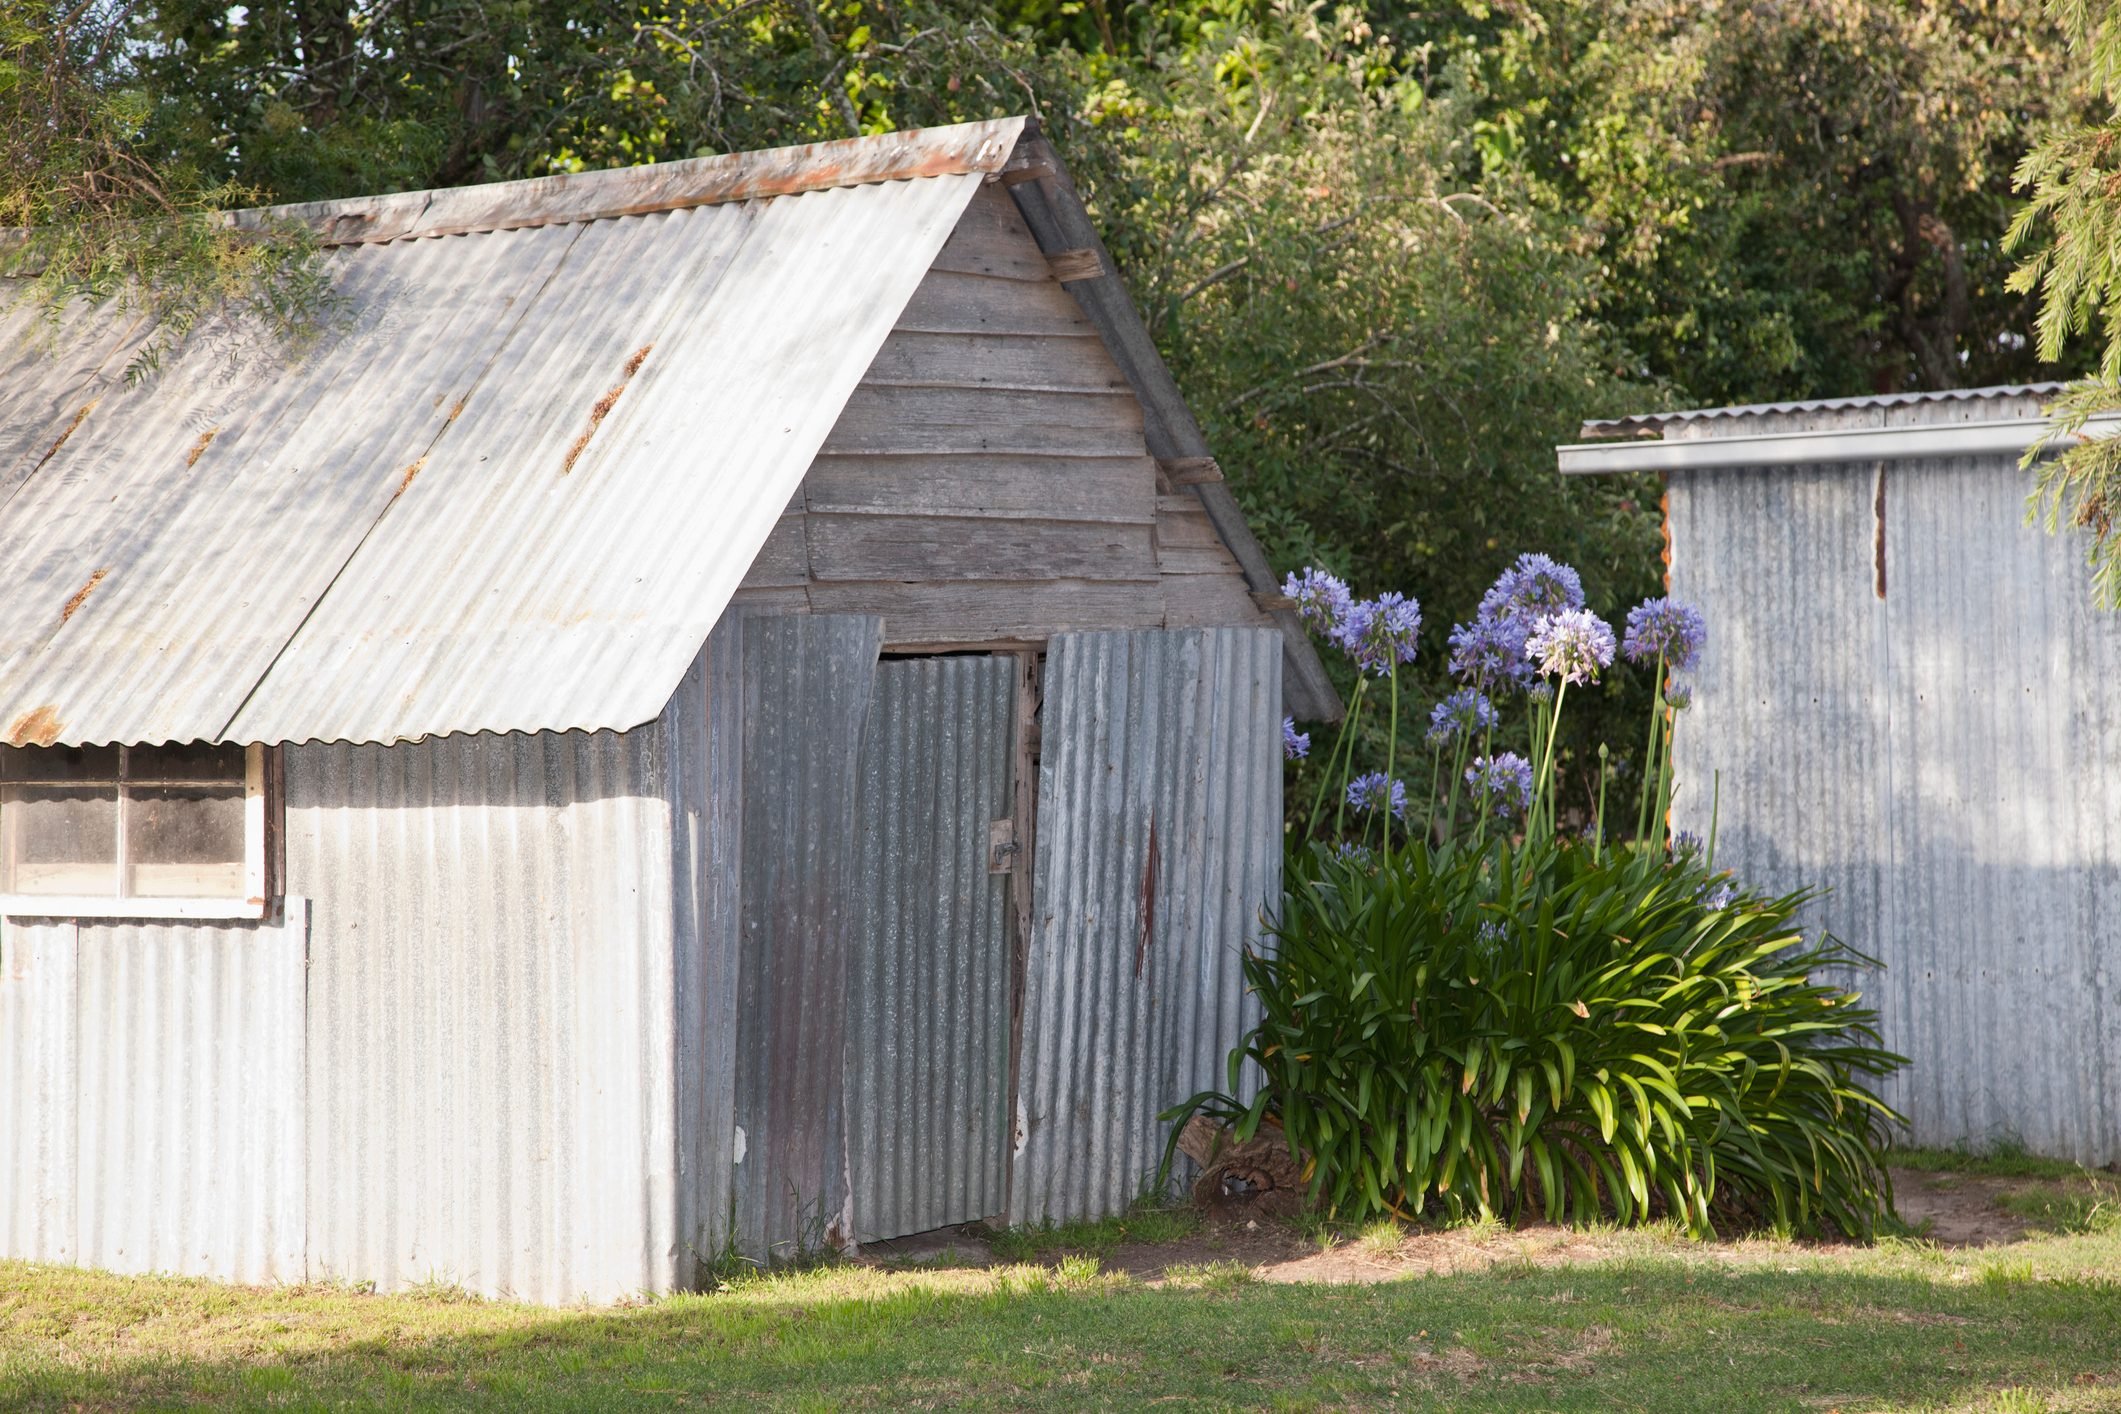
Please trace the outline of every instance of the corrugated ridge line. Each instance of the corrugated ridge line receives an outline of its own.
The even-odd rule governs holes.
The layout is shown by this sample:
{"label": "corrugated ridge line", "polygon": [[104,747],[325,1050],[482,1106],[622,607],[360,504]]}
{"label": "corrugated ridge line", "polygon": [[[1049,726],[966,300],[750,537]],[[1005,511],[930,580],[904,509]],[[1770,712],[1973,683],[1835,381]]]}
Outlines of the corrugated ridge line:
{"label": "corrugated ridge line", "polygon": [[997,1215],[1005,1205],[1003,1143],[1007,1123],[1008,949],[1004,878],[986,871],[987,824],[1008,814],[1014,671],[1009,659],[988,657],[909,660],[881,663],[862,762],[862,870],[857,892],[867,911],[851,964],[848,1105],[857,1237],[865,1242]]}
{"label": "corrugated ridge line", "polygon": [[1781,414],[1831,412],[1935,403],[1996,400],[2026,397],[2050,397],[2061,393],[2066,385],[2054,382],[2022,384],[1751,404],[1632,415],[1607,419],[1590,419],[1582,422],[1580,435],[1591,437],[1606,432],[1653,428],[1672,424]]}
{"label": "corrugated ridge line", "polygon": [[675,1198],[667,1171],[675,1146],[670,810],[660,727],[629,732],[455,736],[404,746],[305,746],[286,751],[289,885],[315,897],[310,1004],[310,1253],[313,1272],[394,1288],[433,1279],[538,1301],[608,1300],[676,1285]]}
{"label": "corrugated ridge line", "polygon": [[[1259,912],[1279,893],[1280,832],[1278,747],[1280,639],[1272,629],[1223,629],[1056,635],[1048,657],[1034,932],[1028,970],[1011,1215],[1015,1221],[1062,1220],[1121,1210],[1141,1193],[1161,1158],[1166,1133],[1156,1114],[1197,1090],[1221,1086],[1227,1053],[1242,1036],[1242,940],[1257,937]],[[1156,820],[1155,929],[1145,951],[1138,947],[1150,819]],[[1214,816],[1218,803],[1260,814]]]}
{"label": "corrugated ridge line", "polygon": [[170,1272],[246,1282],[299,1281],[305,1277],[303,1019],[307,900],[295,898],[281,926],[240,923],[83,923],[79,943],[79,1262],[121,1273]]}
{"label": "corrugated ridge line", "polygon": [[743,948],[737,1042],[735,1111],[746,1151],[735,1177],[739,1245],[752,1257],[780,1257],[818,1249],[845,1218],[847,1164],[842,1106],[848,934],[854,922],[849,901],[859,865],[855,810],[860,747],[882,634],[882,620],[861,616],[744,617],[744,706],[742,872]]}
{"label": "corrugated ridge line", "polygon": [[0,1141],[0,1257],[59,1263],[77,1262],[78,1051],[76,926],[72,921],[0,919]]}

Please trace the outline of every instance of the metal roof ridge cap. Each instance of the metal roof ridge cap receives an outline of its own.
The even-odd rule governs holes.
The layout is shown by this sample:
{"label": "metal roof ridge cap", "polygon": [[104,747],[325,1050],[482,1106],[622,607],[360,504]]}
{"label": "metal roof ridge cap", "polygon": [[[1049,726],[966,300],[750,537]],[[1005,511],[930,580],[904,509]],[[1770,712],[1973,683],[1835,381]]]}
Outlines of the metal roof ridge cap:
{"label": "metal roof ridge cap", "polygon": [[[1965,422],[1778,432],[1729,437],[1639,439],[1558,444],[1556,450],[1561,473],[1573,474],[1897,460],[1926,456],[2016,454],[2035,444],[2052,424],[2045,416]],[[2079,441],[2121,434],[2121,413],[2094,417],[2076,437]]]}
{"label": "metal roof ridge cap", "polygon": [[1995,401],[2005,398],[2043,396],[2061,392],[2068,385],[2055,380],[2023,383],[1985,385],[1977,387],[1875,393],[1806,399],[1795,399],[1638,413],[1608,418],[1584,419],[1578,433],[1587,439],[1601,432],[1617,434],[1653,432],[1663,426],[1740,420],[1745,418],[1810,412],[1856,410],[1953,402]]}
{"label": "metal roof ridge cap", "polygon": [[311,225],[327,246],[374,244],[416,237],[462,234],[619,217],[889,181],[999,171],[1013,151],[1027,119],[1017,116],[870,136],[500,182],[246,209],[225,213],[231,226],[254,230],[275,219]]}

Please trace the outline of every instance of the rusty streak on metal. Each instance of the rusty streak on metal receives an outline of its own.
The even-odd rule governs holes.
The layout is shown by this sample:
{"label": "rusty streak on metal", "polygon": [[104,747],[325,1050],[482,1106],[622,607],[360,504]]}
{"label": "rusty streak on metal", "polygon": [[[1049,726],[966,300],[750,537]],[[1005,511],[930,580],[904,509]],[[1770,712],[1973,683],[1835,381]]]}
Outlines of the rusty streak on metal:
{"label": "rusty streak on metal", "polygon": [[99,399],[92,399],[80,407],[66,427],[58,436],[32,469],[31,475],[38,471],[58,453],[77,429],[98,404]]}
{"label": "rusty streak on metal", "polygon": [[194,467],[207,448],[222,429],[217,426],[203,431],[187,454],[186,463],[188,468]]}
{"label": "rusty streak on metal", "polygon": [[110,572],[108,566],[94,570],[83,586],[66,601],[61,610],[61,623],[69,621],[82,606],[96,588]]}
{"label": "rusty streak on metal", "polygon": [[560,175],[470,188],[405,193],[368,199],[286,206],[234,213],[229,223],[244,230],[288,221],[311,227],[325,246],[381,244],[395,240],[479,233],[659,213],[699,206],[794,195],[842,187],[1000,170],[1016,146],[1019,120],[1008,119],[929,130],[911,129],[886,139],[847,139],[761,152],[720,155],[646,167]]}
{"label": "rusty streak on metal", "polygon": [[1148,948],[1154,934],[1156,915],[1156,879],[1158,874],[1160,851],[1156,823],[1152,815],[1150,820],[1141,882],[1134,975],[1137,980],[1143,975]]}
{"label": "rusty streak on metal", "polygon": [[570,447],[564,460],[562,474],[570,474],[580,455],[585,450],[600,424],[613,408],[654,347],[650,343],[635,351],[624,364],[620,381],[611,387],[592,407],[587,426]]}
{"label": "rusty streak on metal", "polygon": [[422,455],[405,468],[398,486],[392,497],[393,501],[403,494],[407,490],[424,467],[428,459],[427,455]]}
{"label": "rusty streak on metal", "polygon": [[40,746],[49,745],[59,737],[64,725],[57,716],[54,707],[48,704],[40,706],[17,717],[8,729],[8,740],[15,746],[35,745]]}

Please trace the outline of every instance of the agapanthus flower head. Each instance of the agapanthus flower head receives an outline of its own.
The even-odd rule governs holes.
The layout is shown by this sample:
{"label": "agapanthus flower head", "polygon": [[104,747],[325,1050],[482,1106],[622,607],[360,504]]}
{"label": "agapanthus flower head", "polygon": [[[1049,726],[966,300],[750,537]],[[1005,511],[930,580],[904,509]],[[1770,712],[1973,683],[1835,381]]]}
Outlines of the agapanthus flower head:
{"label": "agapanthus flower head", "polygon": [[1668,685],[1665,690],[1664,697],[1667,704],[1675,710],[1685,710],[1691,706],[1693,695],[1692,685],[1684,682],[1676,682]]}
{"label": "agapanthus flower head", "polygon": [[1307,566],[1302,572],[1288,575],[1283,586],[1283,594],[1293,600],[1300,617],[1321,635],[1333,635],[1340,626],[1354,602],[1353,595],[1344,581],[1328,572]]}
{"label": "agapanthus flower head", "polygon": [[1519,618],[1493,619],[1478,615],[1471,623],[1454,625],[1449,637],[1449,670],[1456,676],[1479,687],[1500,689],[1523,681],[1533,674],[1522,649],[1528,626]]}
{"label": "agapanthus flower head", "polygon": [[1718,911],[1728,907],[1735,899],[1737,892],[1735,885],[1727,881],[1710,881],[1702,886],[1697,895],[1697,901],[1707,910]]}
{"label": "agapanthus flower head", "polygon": [[1647,600],[1631,609],[1627,616],[1622,650],[1631,662],[1643,663],[1654,662],[1661,656],[1668,668],[1683,671],[1695,662],[1706,641],[1706,626],[1704,616],[1693,607],[1667,597]]}
{"label": "agapanthus flower head", "polygon": [[1406,804],[1406,788],[1402,781],[1386,777],[1383,773],[1371,772],[1359,776],[1349,783],[1346,792],[1346,804],[1358,809],[1372,810],[1388,807],[1393,815],[1403,817]]}
{"label": "agapanthus flower head", "polygon": [[1583,600],[1580,578],[1574,570],[1541,554],[1524,554],[1485,592],[1473,622],[1455,626],[1450,638],[1452,672],[1477,686],[1492,690],[1529,686],[1534,675],[1525,651],[1526,641],[1537,620],[1546,614],[1581,607]]}
{"label": "agapanthus flower head", "polygon": [[1595,680],[1599,670],[1612,662],[1616,647],[1612,628],[1596,615],[1585,609],[1566,609],[1549,614],[1536,621],[1526,643],[1526,652],[1542,674],[1572,684]]}
{"label": "agapanthus flower head", "polygon": [[1701,855],[1704,848],[1702,840],[1699,836],[1687,831],[1677,831],[1672,837],[1670,843],[1670,854],[1676,860],[1684,860]]}
{"label": "agapanthus flower head", "polygon": [[1432,708],[1425,743],[1433,749],[1441,749],[1460,738],[1489,730],[1496,724],[1495,708],[1486,696],[1473,688],[1462,688],[1450,694]]}
{"label": "agapanthus flower head", "polygon": [[1381,678],[1391,673],[1395,664],[1411,662],[1415,658],[1421,613],[1418,602],[1402,594],[1387,591],[1375,599],[1356,602],[1348,609],[1331,637],[1361,669]]}
{"label": "agapanthus flower head", "polygon": [[1533,786],[1533,773],[1530,763],[1516,753],[1504,752],[1490,758],[1478,757],[1466,771],[1465,780],[1472,789],[1475,800],[1503,820],[1520,818],[1529,810]]}
{"label": "agapanthus flower head", "polygon": [[1527,698],[1534,702],[1542,703],[1551,701],[1554,696],[1554,688],[1552,683],[1542,679],[1533,682],[1526,690]]}
{"label": "agapanthus flower head", "polygon": [[1285,758],[1292,760],[1306,758],[1310,747],[1310,737],[1308,733],[1297,732],[1292,718],[1285,717],[1282,726],[1282,735]]}
{"label": "agapanthus flower head", "polygon": [[1374,853],[1366,846],[1352,841],[1343,841],[1335,848],[1335,857],[1343,862],[1360,867],[1367,867],[1374,864]]}
{"label": "agapanthus flower head", "polygon": [[1525,553],[1497,579],[1481,600],[1480,611],[1483,616],[1499,617],[1510,613],[1529,620],[1558,611],[1583,608],[1584,596],[1580,577],[1575,570],[1543,554]]}
{"label": "agapanthus flower head", "polygon": [[1493,946],[1501,944],[1507,937],[1507,927],[1501,920],[1489,919],[1480,923],[1476,936],[1478,942],[1484,945]]}

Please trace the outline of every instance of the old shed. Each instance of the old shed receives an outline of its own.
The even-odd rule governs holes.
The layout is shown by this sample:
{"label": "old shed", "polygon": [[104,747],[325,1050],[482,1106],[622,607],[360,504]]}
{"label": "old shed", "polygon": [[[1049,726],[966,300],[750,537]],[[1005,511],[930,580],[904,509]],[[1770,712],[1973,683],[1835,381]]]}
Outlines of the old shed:
{"label": "old shed", "polygon": [[1162,1149],[1158,1110],[1217,1080],[1248,1015],[1237,962],[1279,889],[1280,715],[1331,715],[1338,706],[1050,146],[1015,119],[643,168],[283,209],[321,234],[341,308],[313,344],[292,349],[231,318],[198,331],[144,381],[124,377],[149,331],[118,307],[72,310],[54,326],[19,293],[0,296],[0,933],[0,1256],[252,1280],[442,1281],[549,1302],[686,1288],[731,1250],[761,1258],[987,1219],[1069,1219],[1123,1208],[1150,1179]]}
{"label": "old shed", "polygon": [[1670,591],[1708,612],[1711,650],[1674,740],[1683,792],[1674,824],[1706,837],[1720,771],[1719,863],[1770,889],[1827,888],[1812,918],[1884,966],[1860,981],[1883,1015],[1886,1043],[1912,1060],[1887,1090],[1920,1144],[1987,1146],[2004,1140],[2094,1165],[2121,1160],[2121,768],[2121,618],[2096,609],[2082,543],[2027,524],[2023,452],[2039,438],[2051,386],[1989,388],[1661,414],[1586,424],[1583,435],[1624,439],[1561,448],[1564,472],[1660,471],[1666,480]]}

